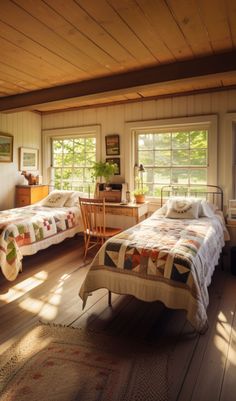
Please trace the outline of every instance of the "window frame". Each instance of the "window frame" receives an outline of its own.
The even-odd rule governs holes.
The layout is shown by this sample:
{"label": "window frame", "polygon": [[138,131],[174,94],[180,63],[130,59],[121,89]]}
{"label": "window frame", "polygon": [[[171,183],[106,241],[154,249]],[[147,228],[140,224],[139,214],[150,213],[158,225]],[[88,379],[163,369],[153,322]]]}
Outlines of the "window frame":
{"label": "window frame", "polygon": [[[217,115],[207,115],[205,116],[200,116],[181,118],[176,118],[157,120],[142,121],[126,122],[126,128],[127,142],[125,158],[128,162],[125,168],[125,178],[129,185],[131,192],[134,188],[134,169],[137,158],[136,139],[136,133],[142,131],[149,130],[153,130],[161,132],[166,131],[198,130],[208,130],[208,156],[207,179],[208,184],[217,185],[217,139],[218,135],[217,130],[217,124],[218,120]],[[159,197],[147,196],[147,199],[154,203],[159,201]],[[127,168],[129,164],[130,168]]]}
{"label": "window frame", "polygon": [[74,139],[88,137],[96,137],[96,161],[100,160],[101,156],[101,125],[94,125],[92,126],[85,126],[65,128],[51,129],[42,131],[43,151],[43,159],[44,163],[42,163],[43,167],[43,181],[48,183],[49,187],[53,187],[51,178],[52,168],[52,148],[51,144],[52,140],[57,139]]}

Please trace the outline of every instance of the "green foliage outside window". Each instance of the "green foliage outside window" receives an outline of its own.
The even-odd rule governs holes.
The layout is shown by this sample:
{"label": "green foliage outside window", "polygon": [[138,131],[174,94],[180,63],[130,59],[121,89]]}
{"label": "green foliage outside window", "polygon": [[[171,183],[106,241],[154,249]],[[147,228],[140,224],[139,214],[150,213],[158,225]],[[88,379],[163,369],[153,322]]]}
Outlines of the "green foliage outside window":
{"label": "green foliage outside window", "polygon": [[148,190],[149,196],[160,196],[161,186],[173,184],[194,185],[203,185],[207,184],[208,150],[208,130],[184,130],[176,132],[164,132],[160,133],[154,131],[137,134],[137,165],[143,164],[145,169],[143,176],[143,181]]}
{"label": "green foliage outside window", "polygon": [[92,178],[92,167],[96,159],[96,139],[93,137],[78,137],[80,138],[52,139],[52,165],[54,168],[54,188],[56,189],[75,190],[87,192],[94,192],[95,184]]}

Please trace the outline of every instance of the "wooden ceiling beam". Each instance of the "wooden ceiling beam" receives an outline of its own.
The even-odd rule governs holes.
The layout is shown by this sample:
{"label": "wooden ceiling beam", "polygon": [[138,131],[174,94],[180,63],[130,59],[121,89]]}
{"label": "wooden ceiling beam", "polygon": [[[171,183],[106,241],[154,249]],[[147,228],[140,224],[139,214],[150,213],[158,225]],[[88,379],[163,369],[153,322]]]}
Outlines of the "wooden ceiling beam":
{"label": "wooden ceiling beam", "polygon": [[236,71],[236,51],[215,55],[158,66],[128,72],[69,84],[29,92],[0,98],[0,111],[15,111],[21,109],[29,109],[33,106],[53,102],[60,102],[68,99],[99,96],[97,95],[115,91],[113,92],[135,88],[137,89],[141,86],[159,84],[165,82],[169,82],[183,79],[203,76],[225,72]]}

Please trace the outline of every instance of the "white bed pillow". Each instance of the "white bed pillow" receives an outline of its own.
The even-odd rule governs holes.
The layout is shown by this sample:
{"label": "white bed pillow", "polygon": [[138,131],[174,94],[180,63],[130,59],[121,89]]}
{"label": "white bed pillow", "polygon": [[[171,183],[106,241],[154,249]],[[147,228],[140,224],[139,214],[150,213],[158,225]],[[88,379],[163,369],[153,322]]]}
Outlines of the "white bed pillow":
{"label": "white bed pillow", "polygon": [[77,206],[79,201],[79,197],[86,197],[87,199],[88,195],[89,194],[82,192],[78,191],[74,191],[69,197],[66,202],[64,206],[66,207],[70,207]]}
{"label": "white bed pillow", "polygon": [[177,198],[170,198],[167,202],[167,211],[165,215],[165,217],[169,218],[180,219],[197,219],[199,216],[199,210],[200,200],[196,199],[186,198],[175,197]]}
{"label": "white bed pillow", "polygon": [[157,216],[165,216],[167,211],[167,204],[164,204],[163,206],[156,210],[153,214],[155,214]]}
{"label": "white bed pillow", "polygon": [[202,200],[201,202],[201,206],[199,210],[199,217],[207,217],[211,218],[215,216],[215,211],[217,210],[216,206],[212,204],[206,200]]}
{"label": "white bed pillow", "polygon": [[65,191],[55,190],[51,192],[50,193],[46,198],[45,198],[41,201],[41,205],[43,206],[52,207],[63,207],[68,199],[72,193],[71,191]]}

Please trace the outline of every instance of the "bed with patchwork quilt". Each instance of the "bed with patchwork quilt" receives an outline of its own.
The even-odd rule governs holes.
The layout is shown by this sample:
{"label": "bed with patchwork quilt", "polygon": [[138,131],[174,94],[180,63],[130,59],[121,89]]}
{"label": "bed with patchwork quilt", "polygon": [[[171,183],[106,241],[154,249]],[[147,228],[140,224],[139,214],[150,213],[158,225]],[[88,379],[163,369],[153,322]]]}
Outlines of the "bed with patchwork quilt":
{"label": "bed with patchwork quilt", "polygon": [[[191,200],[183,212],[179,203],[180,210],[171,207],[174,215],[168,214],[169,210],[166,204],[161,210],[154,212],[152,216],[135,226],[123,232],[108,240],[101,248],[93,260],[84,282],[79,292],[84,307],[88,297],[94,291],[100,288],[106,288],[111,292],[119,294],[130,294],[141,300],[152,302],[158,300],[163,302],[166,307],[176,309],[185,309],[188,320],[198,332],[204,332],[207,327],[207,307],[209,302],[208,289],[215,267],[219,260],[225,237],[225,225],[222,213],[211,210],[208,217],[198,210],[200,206],[199,200],[197,209],[191,210]],[[189,213],[187,219],[185,212]]]}
{"label": "bed with patchwork quilt", "polygon": [[22,259],[24,255],[31,255],[35,253],[39,250],[44,249],[53,244],[59,243],[66,238],[74,236],[78,232],[82,231],[82,224],[80,210],[79,206],[61,207],[48,207],[40,204],[28,206],[20,208],[12,209],[0,212],[0,265],[3,275],[9,280],[14,280],[17,276],[22,267]]}

